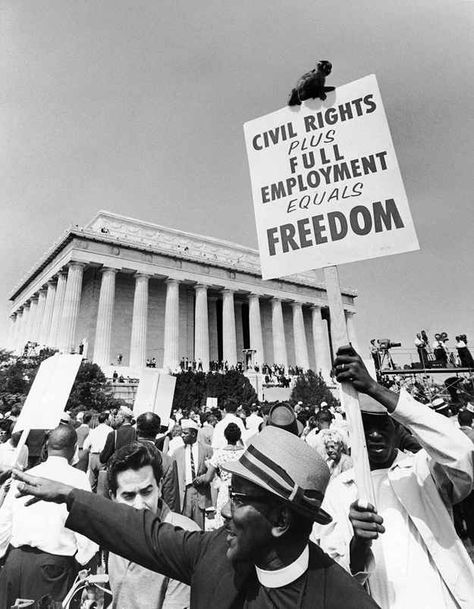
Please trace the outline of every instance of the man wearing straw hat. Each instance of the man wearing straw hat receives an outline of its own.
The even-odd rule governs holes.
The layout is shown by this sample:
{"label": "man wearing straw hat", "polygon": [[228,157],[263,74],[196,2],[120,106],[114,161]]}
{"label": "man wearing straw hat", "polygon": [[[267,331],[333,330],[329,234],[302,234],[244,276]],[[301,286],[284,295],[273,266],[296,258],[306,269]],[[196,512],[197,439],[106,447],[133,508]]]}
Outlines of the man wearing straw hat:
{"label": "man wearing straw hat", "polygon": [[67,504],[69,515],[67,526],[86,535],[110,550],[144,566],[191,585],[191,609],[265,609],[269,608],[334,609],[373,609],[379,607],[352,577],[308,539],[314,521],[324,524],[330,522],[331,516],[320,508],[329,477],[328,468],[319,455],[296,436],[277,427],[267,426],[252,441],[239,460],[223,466],[232,474],[230,500],[223,510],[225,525],[213,532],[187,532],[158,521],[150,512],[133,510],[126,506],[114,504],[100,497],[70,487],[16,472],[22,495],[33,495],[39,499]]}

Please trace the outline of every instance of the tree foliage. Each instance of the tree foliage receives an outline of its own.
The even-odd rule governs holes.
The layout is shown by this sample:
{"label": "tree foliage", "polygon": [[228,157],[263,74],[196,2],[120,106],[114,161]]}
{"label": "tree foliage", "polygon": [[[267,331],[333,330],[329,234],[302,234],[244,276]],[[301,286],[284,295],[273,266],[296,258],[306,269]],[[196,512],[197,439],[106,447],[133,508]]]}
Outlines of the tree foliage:
{"label": "tree foliage", "polygon": [[199,408],[205,405],[207,397],[217,397],[219,406],[223,406],[225,399],[233,398],[240,404],[248,406],[257,400],[257,396],[248,378],[243,374],[235,370],[231,370],[224,374],[209,372],[210,373],[186,371],[176,375],[177,379],[173,403],[173,409],[182,409]]}
{"label": "tree foliage", "polygon": [[[55,351],[50,349],[44,349],[39,356],[23,357],[17,357],[4,350],[0,350],[0,397],[3,410],[8,410],[16,403],[24,401],[29,391],[41,364],[44,360],[54,355]],[[83,361],[80,367],[65,409],[74,411],[94,409],[100,411],[116,408],[123,404],[122,400],[115,399],[112,395],[112,389],[102,371],[98,365]]]}
{"label": "tree foliage", "polygon": [[323,400],[330,406],[337,406],[339,402],[330,391],[321,375],[317,374],[313,370],[309,370],[298,377],[291,393],[290,402],[293,405],[300,401],[305,405],[312,406],[319,405]]}
{"label": "tree foliage", "polygon": [[74,413],[83,410],[93,410],[100,412],[120,407],[124,402],[113,397],[112,393],[112,389],[100,367],[94,363],[83,361],[80,367],[74,383],[65,409]]}

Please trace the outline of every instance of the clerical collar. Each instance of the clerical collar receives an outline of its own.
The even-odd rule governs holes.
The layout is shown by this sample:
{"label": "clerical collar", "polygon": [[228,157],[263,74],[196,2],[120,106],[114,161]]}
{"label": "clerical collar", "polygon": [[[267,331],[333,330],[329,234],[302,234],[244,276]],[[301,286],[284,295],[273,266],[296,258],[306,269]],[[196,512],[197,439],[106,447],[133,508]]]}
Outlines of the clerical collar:
{"label": "clerical collar", "polygon": [[309,563],[309,546],[307,545],[297,559],[292,563],[280,569],[274,570],[264,570],[256,566],[255,565],[258,581],[267,588],[279,588],[287,585],[293,582],[307,571]]}

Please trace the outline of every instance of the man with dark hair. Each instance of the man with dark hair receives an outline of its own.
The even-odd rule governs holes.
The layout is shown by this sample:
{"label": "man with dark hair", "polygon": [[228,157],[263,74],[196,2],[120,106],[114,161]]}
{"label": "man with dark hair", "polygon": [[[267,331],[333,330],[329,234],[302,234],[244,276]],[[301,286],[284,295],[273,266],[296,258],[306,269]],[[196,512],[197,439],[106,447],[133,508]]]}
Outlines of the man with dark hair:
{"label": "man with dark hair", "polygon": [[[17,598],[27,598],[37,600],[48,594],[55,600],[62,601],[71,586],[81,565],[87,564],[98,550],[97,544],[65,527],[67,509],[63,506],[40,502],[28,508],[24,499],[16,497],[17,485],[13,483],[0,512],[0,556],[5,556],[5,564],[0,573],[0,607],[4,608],[11,607]],[[62,483],[67,483],[84,490],[90,490],[86,474],[70,465],[75,452],[77,437],[75,430],[71,426],[62,424],[50,433],[47,443],[48,458],[45,462],[31,469],[32,474]]]}
{"label": "man with dark hair", "polygon": [[472,425],[474,418],[474,414],[468,410],[464,409],[459,411],[458,416],[458,421],[460,428],[469,438],[474,443],[474,430]]}
{"label": "man with dark hair", "polygon": [[122,406],[119,410],[115,419],[118,426],[117,428],[109,433],[104,447],[100,454],[100,461],[102,464],[106,464],[115,451],[128,444],[136,439],[136,431],[132,426],[133,414],[132,410],[126,406]]}
{"label": "man with dark hair", "polygon": [[[147,510],[154,514],[158,522],[166,522],[174,526],[187,530],[199,530],[198,525],[188,518],[172,511],[161,497],[160,484],[162,477],[162,456],[159,450],[150,442],[137,441],[119,449],[110,460],[108,468],[108,484],[110,496],[114,502],[128,505],[139,510]],[[160,609],[164,607],[171,609],[181,609],[189,606],[190,591],[188,586],[180,582],[155,573],[114,553],[110,553],[108,564],[109,579],[113,597],[113,607],[131,609]],[[152,418],[144,417],[150,422]]]}
{"label": "man with dark hair", "polygon": [[204,444],[208,446],[212,446],[212,439],[214,431],[214,427],[218,421],[211,412],[204,412],[200,414],[201,426],[198,431],[198,440]]}
{"label": "man with dark hair", "polygon": [[86,472],[88,468],[88,456],[87,451],[84,451],[84,443],[90,432],[90,428],[89,424],[92,418],[92,414],[88,412],[84,412],[82,416],[82,421],[80,425],[76,428],[77,437],[78,455],[79,460],[75,467],[82,471]]}
{"label": "man with dark hair", "polygon": [[212,447],[214,450],[222,448],[227,444],[224,434],[225,429],[229,423],[236,423],[239,427],[243,436],[244,436],[246,429],[242,419],[235,414],[239,406],[237,401],[232,399],[226,399],[224,408],[222,410],[223,415],[221,420],[215,425],[212,441]]}
{"label": "man with dark hair", "polygon": [[92,430],[91,430],[84,443],[84,451],[89,453],[88,464],[88,474],[91,487],[94,492],[97,490],[100,471],[105,472],[105,465],[100,462],[100,455],[105,446],[106,441],[109,435],[113,431],[107,423],[109,417],[108,413],[103,412],[98,415],[98,426]]}
{"label": "man with dark hair", "polygon": [[[322,547],[362,581],[367,580],[373,597],[384,609],[405,609],[409,607],[429,607],[433,609],[471,609],[474,586],[474,567],[452,523],[452,507],[468,495],[472,488],[474,444],[446,418],[425,405],[418,402],[403,389],[398,395],[371,378],[361,359],[350,346],[339,349],[335,364],[338,382],[350,382],[360,394],[362,417],[376,505],[359,503],[353,470],[346,471],[333,481],[327,490],[324,506],[333,515],[333,522],[315,534]],[[398,451],[395,422],[399,422],[413,432],[422,447],[415,455]]]}
{"label": "man with dark hair", "polygon": [[[159,451],[161,457],[163,470],[161,495],[168,506],[173,512],[180,512],[180,499],[176,461],[161,451]],[[137,436],[137,440],[143,443],[148,443],[152,444],[159,450],[156,443],[156,438],[161,428],[161,419],[156,413],[150,412],[146,412],[138,416],[136,426]]]}
{"label": "man with dark hair", "polygon": [[191,586],[191,608],[196,609],[264,609],[269,607],[311,609],[377,609],[377,605],[354,579],[307,538],[313,522],[328,523],[332,518],[320,508],[329,476],[327,466],[314,450],[297,437],[276,427],[266,427],[254,439],[238,461],[223,466],[232,476],[229,502],[223,511],[226,525],[212,532],[187,532],[159,522],[149,511],[135,511],[125,506],[110,504],[102,498],[15,471],[15,477],[22,481],[21,492],[59,503],[66,503],[70,512],[67,524],[73,529],[82,531],[112,551]]}

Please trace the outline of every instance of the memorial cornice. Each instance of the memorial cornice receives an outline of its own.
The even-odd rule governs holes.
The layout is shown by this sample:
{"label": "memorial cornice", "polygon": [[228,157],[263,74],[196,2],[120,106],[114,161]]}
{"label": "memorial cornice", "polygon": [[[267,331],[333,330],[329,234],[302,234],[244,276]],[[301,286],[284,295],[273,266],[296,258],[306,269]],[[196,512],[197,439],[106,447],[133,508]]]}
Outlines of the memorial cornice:
{"label": "memorial cornice", "polygon": [[[151,253],[155,253],[174,258],[252,275],[261,279],[261,270],[258,251],[238,244],[209,237],[169,228],[104,211],[100,211],[92,221],[83,228],[76,225],[64,233],[42,257],[39,263],[26,274],[12,292],[9,300],[14,300],[21,292],[73,239],[88,240]],[[325,291],[325,285],[310,273],[300,273],[275,280],[283,284],[300,285]],[[357,291],[343,288],[342,294],[352,297],[357,297]]]}

